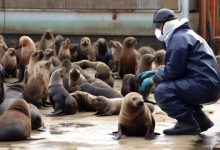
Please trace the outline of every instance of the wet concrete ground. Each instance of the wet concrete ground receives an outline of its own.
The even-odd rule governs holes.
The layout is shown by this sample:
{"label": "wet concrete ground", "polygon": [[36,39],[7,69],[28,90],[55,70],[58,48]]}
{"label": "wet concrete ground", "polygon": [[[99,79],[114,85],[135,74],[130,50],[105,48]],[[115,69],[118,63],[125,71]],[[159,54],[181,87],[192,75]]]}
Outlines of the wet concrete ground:
{"label": "wet concrete ground", "polygon": [[[196,149],[199,150],[220,149],[220,102],[205,106],[204,109],[207,115],[210,116],[215,125],[209,130],[198,135],[194,136],[167,136],[162,133],[164,129],[171,127],[175,124],[175,120],[169,118],[157,105],[153,115],[155,117],[156,123],[155,132],[160,133],[154,140],[145,140],[144,137],[125,137],[119,141],[111,139],[113,138],[112,132],[117,130],[118,116],[113,116],[101,117],[93,116],[94,112],[82,112],[72,115],[52,117],[46,117],[45,114],[52,111],[51,107],[41,109],[41,111],[45,125],[44,131],[32,131],[31,137],[39,140],[30,140],[14,142],[0,142],[0,149],[8,149],[12,150],[16,149],[28,149],[39,150],[43,149],[50,150],[66,149],[75,150],[134,150],[158,149],[163,150],[192,150]],[[116,80],[115,88],[119,90],[121,81],[120,80]],[[153,94],[149,97],[153,100]],[[44,139],[37,139],[42,138]]]}
{"label": "wet concrete ground", "polygon": [[[31,135],[32,139],[39,138],[44,138],[46,139],[34,140],[29,140],[17,142],[0,142],[0,149],[49,149],[47,150],[54,149],[52,150],[61,149],[67,149],[88,150],[92,149],[97,150],[107,150],[136,149],[140,150],[153,149],[169,150],[167,149],[180,150],[192,150],[196,149],[201,150],[216,149],[220,149],[220,122],[219,118],[220,112],[215,110],[219,110],[220,106],[219,104],[212,104],[213,106],[206,107],[205,109],[208,114],[214,110],[215,112],[210,115],[212,120],[215,124],[214,127],[200,135],[192,136],[167,136],[162,134],[163,129],[170,127],[174,125],[175,121],[166,116],[158,107],[154,113],[154,116],[156,120],[156,125],[155,132],[162,133],[153,140],[146,140],[142,137],[125,137],[118,141],[112,139],[113,135],[110,135],[112,132],[117,130],[117,124],[118,116],[99,117],[93,116],[93,112],[89,112],[79,113],[73,115],[54,117],[47,117],[43,116],[45,123],[45,131],[33,131]],[[42,114],[52,111],[52,108],[41,109]]]}

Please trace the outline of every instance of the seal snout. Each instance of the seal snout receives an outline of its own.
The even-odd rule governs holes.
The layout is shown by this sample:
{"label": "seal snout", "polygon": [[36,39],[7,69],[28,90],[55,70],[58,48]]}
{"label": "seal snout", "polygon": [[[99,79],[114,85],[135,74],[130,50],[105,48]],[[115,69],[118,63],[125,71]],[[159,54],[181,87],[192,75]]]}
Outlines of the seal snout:
{"label": "seal snout", "polygon": [[51,30],[47,30],[45,33],[45,39],[51,39],[52,37],[52,31]]}

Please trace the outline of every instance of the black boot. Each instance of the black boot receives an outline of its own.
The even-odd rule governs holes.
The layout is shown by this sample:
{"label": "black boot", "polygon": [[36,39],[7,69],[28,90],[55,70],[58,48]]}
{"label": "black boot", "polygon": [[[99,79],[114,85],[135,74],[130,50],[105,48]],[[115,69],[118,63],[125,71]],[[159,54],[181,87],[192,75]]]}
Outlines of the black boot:
{"label": "black boot", "polygon": [[201,132],[203,132],[207,130],[213,126],[214,124],[202,110],[199,106],[198,108],[195,108],[195,113],[194,111],[193,115],[199,126],[201,130]]}
{"label": "black boot", "polygon": [[175,126],[172,128],[164,130],[163,133],[167,135],[192,135],[199,134],[201,132],[198,124],[194,118],[192,114],[188,116],[180,119],[179,118]]}

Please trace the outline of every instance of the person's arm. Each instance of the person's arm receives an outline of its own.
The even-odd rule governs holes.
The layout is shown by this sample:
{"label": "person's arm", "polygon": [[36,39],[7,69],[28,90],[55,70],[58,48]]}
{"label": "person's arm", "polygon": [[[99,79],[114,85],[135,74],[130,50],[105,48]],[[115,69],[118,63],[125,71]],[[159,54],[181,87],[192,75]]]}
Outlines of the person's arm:
{"label": "person's arm", "polygon": [[186,37],[176,37],[175,40],[173,36],[173,41],[170,41],[168,48],[167,46],[166,55],[166,63],[164,68],[159,70],[159,72],[154,75],[153,80],[156,84],[158,84],[165,81],[174,80],[179,78],[184,74],[187,64],[188,60],[190,48],[189,44],[185,38]]}

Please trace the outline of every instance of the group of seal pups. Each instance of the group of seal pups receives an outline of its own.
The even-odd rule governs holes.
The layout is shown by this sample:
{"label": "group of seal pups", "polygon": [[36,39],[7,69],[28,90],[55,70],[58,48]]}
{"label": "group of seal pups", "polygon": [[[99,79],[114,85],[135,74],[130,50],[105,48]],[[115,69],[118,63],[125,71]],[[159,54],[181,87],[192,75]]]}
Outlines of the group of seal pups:
{"label": "group of seal pups", "polygon": [[[25,35],[20,37],[17,44],[7,45],[3,36],[0,36],[0,52],[2,55],[0,59],[0,117],[0,141],[25,140],[30,136],[31,130],[38,129],[44,126],[40,111],[43,107],[51,107],[55,110],[45,115],[49,116],[66,115],[71,115],[81,111],[94,111],[96,115],[102,116],[119,115],[118,131],[115,135],[115,139],[120,139],[122,135],[143,136],[147,139],[151,139],[154,135],[155,121],[152,113],[154,109],[153,105],[144,102],[144,97],[138,93],[138,83],[135,76],[141,72],[159,68],[164,65],[165,51],[161,50],[155,51],[153,48],[146,46],[136,49],[137,40],[133,37],[128,37],[124,39],[123,43],[113,40],[107,42],[105,38],[100,38],[92,44],[90,37],[83,37],[79,43],[71,43],[70,39],[59,34],[55,36],[52,31],[46,30],[39,41],[34,42],[30,37]],[[121,78],[122,82],[121,91],[114,90],[114,84],[115,78]],[[11,83],[6,86],[5,79],[9,77],[16,77],[18,81],[15,83]],[[84,69],[91,68],[95,71],[95,77],[88,75]]]}

